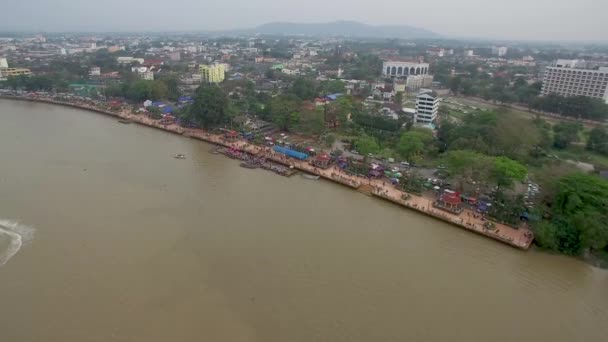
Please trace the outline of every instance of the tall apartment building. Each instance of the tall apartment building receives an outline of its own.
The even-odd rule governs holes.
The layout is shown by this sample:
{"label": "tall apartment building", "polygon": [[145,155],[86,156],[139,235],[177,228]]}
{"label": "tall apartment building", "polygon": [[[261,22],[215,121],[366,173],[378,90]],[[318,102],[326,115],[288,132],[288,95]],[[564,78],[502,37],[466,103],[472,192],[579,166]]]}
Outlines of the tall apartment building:
{"label": "tall apartment building", "polygon": [[209,83],[219,83],[223,81],[225,77],[225,64],[216,64],[212,65],[199,65],[199,71],[201,75],[201,81]]}
{"label": "tall apartment building", "polygon": [[433,91],[426,89],[420,91],[416,98],[414,121],[415,124],[427,125],[433,123],[436,119],[438,114],[439,104],[439,97],[437,93]]}
{"label": "tall apartment building", "polygon": [[502,57],[506,55],[508,51],[508,47],[502,46],[493,46],[492,49],[492,54],[497,55],[500,57]]}
{"label": "tall apartment building", "polygon": [[557,60],[553,65],[546,67],[544,74],[541,94],[545,96],[551,94],[557,94],[563,96],[584,96],[602,99],[608,104],[608,67],[600,67],[591,69],[589,64],[582,60]]}

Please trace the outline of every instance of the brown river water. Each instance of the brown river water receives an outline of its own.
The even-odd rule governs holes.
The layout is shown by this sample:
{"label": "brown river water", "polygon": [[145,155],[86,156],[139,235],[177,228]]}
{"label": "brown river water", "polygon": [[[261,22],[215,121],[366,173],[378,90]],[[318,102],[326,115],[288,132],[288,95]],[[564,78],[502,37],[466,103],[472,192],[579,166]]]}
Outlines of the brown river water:
{"label": "brown river water", "polygon": [[[264,171],[239,168],[237,161],[209,153],[209,144],[133,124],[127,126],[103,115],[51,105],[0,100],[0,341],[12,342],[125,341],[283,341],[605,341],[608,337],[608,273],[574,259],[532,251],[524,252],[326,181],[312,181],[299,176],[286,178]],[[188,155],[184,161],[171,158],[176,152]]]}

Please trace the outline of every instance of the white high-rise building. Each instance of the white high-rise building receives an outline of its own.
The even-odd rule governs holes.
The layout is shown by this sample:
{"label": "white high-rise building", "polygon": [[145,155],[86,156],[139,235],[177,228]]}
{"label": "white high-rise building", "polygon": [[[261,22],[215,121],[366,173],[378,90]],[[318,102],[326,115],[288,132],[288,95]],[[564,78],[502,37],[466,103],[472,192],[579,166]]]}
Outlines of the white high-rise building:
{"label": "white high-rise building", "polygon": [[8,68],[9,66],[8,67],[8,62],[6,58],[0,58],[0,68]]}
{"label": "white high-rise building", "polygon": [[100,76],[101,75],[101,71],[100,67],[91,67],[89,72],[89,76],[94,77]]}
{"label": "white high-rise building", "polygon": [[557,60],[553,65],[546,67],[543,78],[543,83],[541,95],[545,96],[551,94],[556,94],[567,97],[572,96],[583,96],[602,99],[608,104],[608,67],[600,67],[592,69],[584,60]]}
{"label": "white high-rise building", "polygon": [[506,55],[508,51],[508,48],[504,46],[499,46],[501,47],[495,46],[493,47],[492,48],[492,53],[499,56],[500,57],[502,57]]}
{"label": "white high-rise building", "polygon": [[437,93],[431,90],[427,89],[422,89],[416,97],[416,102],[414,119],[414,123],[417,124],[427,125],[433,123],[436,119],[438,114],[439,104],[439,97]]}

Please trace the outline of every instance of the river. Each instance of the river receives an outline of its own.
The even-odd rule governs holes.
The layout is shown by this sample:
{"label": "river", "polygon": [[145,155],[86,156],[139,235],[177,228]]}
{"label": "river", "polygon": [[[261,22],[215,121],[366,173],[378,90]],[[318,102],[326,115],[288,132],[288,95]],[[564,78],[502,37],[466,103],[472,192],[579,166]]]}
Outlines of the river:
{"label": "river", "polygon": [[[45,104],[0,100],[0,256],[7,260],[0,268],[0,337],[4,342],[67,341],[161,341],[546,341],[601,341],[608,337],[608,273],[574,259],[534,251],[521,251],[397,206],[324,181],[311,181],[298,176],[284,178],[265,171],[239,168],[237,161],[208,153],[211,145],[146,127],[120,124],[115,119],[86,111]],[[188,155],[184,161],[171,158],[176,152]]]}

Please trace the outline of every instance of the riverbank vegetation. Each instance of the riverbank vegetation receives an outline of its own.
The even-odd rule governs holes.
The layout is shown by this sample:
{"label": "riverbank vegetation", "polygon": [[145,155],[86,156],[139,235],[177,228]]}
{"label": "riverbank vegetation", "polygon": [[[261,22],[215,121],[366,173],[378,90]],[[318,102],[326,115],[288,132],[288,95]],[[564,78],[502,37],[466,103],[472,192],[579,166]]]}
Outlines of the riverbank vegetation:
{"label": "riverbank vegetation", "polygon": [[[590,129],[578,119],[603,120],[608,117],[608,106],[599,100],[577,97],[565,98],[553,95],[539,98],[540,82],[528,82],[521,74],[529,74],[532,70],[509,67],[485,70],[474,64],[450,65],[439,61],[432,65],[437,79],[454,93],[502,104],[522,104],[526,108],[558,114],[569,118],[549,121],[530,113],[520,115],[503,108],[480,109],[472,106],[457,112],[443,103],[436,130],[414,126],[410,117],[398,111],[412,98],[398,92],[391,101],[382,101],[369,84],[363,89],[339,79],[318,79],[313,76],[292,76],[270,69],[261,72],[255,82],[247,78],[227,80],[217,85],[203,85],[194,90],[185,88],[175,72],[184,65],[165,65],[156,80],[141,80],[128,67],[116,65],[115,55],[98,54],[90,56],[92,63],[120,74],[119,80],[102,80],[83,97],[124,102],[138,112],[145,100],[176,102],[184,94],[192,99],[179,104],[171,114],[188,127],[228,128],[245,133],[247,120],[261,120],[270,124],[274,130],[293,136],[307,137],[306,143],[317,149],[332,149],[333,155],[357,160],[349,165],[349,171],[366,175],[371,162],[386,164],[389,170],[405,165],[397,186],[417,194],[433,194],[435,183],[457,191],[468,197],[482,199],[492,204],[487,213],[488,218],[514,226],[525,220],[532,226],[539,246],[555,252],[586,257],[608,255],[607,184],[592,170],[608,170],[608,130],[601,126]],[[70,84],[88,79],[88,69],[67,62],[32,77],[10,77],[3,87],[30,91],[67,92]],[[343,68],[346,76],[362,80],[377,80],[382,63],[379,57],[362,52],[357,56],[328,55],[321,68]],[[160,118],[163,114],[157,106],[147,109],[152,118]],[[254,137],[252,141],[264,143],[263,135]],[[385,109],[396,110],[394,116],[384,114]],[[463,72],[452,76],[452,66]],[[581,163],[590,173],[581,173]],[[398,178],[384,175],[390,182]]]}

